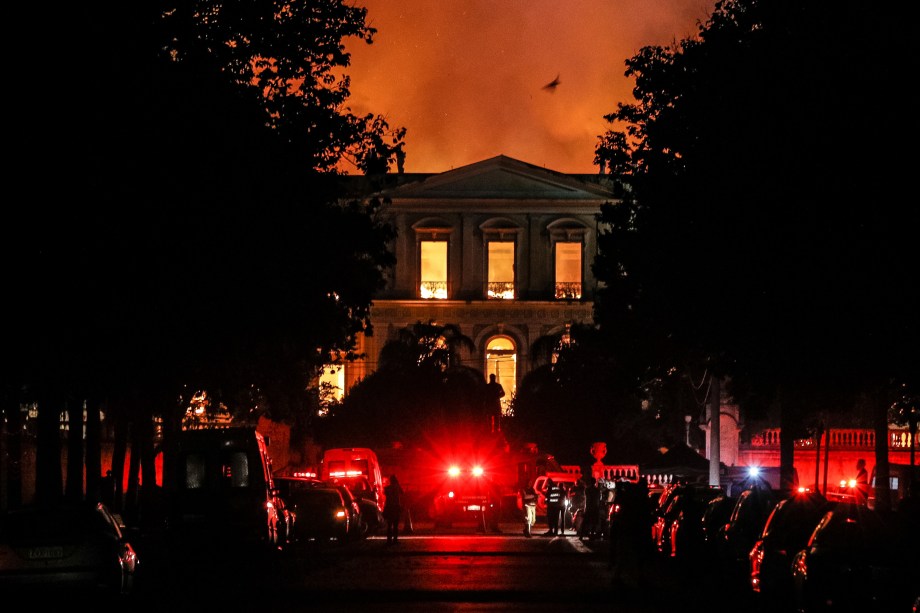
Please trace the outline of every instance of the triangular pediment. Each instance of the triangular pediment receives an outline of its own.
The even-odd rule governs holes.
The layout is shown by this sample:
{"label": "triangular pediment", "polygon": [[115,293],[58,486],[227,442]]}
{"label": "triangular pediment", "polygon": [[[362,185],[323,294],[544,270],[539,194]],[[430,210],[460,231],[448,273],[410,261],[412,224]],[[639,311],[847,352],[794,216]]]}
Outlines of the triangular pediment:
{"label": "triangular pediment", "polygon": [[587,200],[600,200],[613,198],[613,191],[603,185],[582,180],[566,174],[553,171],[504,156],[499,156],[428,177],[423,180],[395,188],[387,194],[394,199],[468,199]]}

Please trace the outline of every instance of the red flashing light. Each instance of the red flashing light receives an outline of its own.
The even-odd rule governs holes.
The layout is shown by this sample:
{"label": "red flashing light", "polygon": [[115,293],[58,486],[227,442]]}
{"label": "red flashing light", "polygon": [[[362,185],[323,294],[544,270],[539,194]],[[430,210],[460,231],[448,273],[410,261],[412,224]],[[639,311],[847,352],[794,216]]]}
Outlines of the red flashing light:
{"label": "red flashing light", "polygon": [[455,495],[453,491],[449,491],[451,492],[448,492],[448,498],[454,498]]}
{"label": "red flashing light", "polygon": [[475,466],[472,470],[473,477],[474,476],[479,477],[483,475],[483,468],[480,466]]}
{"label": "red flashing light", "polygon": [[451,466],[448,470],[448,474],[453,477],[459,476],[460,475],[460,471],[459,467],[455,466]]}
{"label": "red flashing light", "polygon": [[330,471],[330,478],[345,478],[363,476],[366,474],[359,470],[339,470],[337,471]]}
{"label": "red flashing light", "polygon": [[317,473],[309,471],[296,471],[291,475],[296,478],[317,478]]}

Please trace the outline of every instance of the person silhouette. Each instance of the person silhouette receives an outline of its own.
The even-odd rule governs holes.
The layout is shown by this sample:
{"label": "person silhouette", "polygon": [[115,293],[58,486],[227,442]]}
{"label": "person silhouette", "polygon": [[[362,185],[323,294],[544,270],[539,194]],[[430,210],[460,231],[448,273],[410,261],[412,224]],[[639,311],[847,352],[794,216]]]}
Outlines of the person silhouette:
{"label": "person silhouette", "polygon": [[489,375],[489,382],[486,388],[486,409],[492,432],[497,432],[501,430],[500,422],[502,411],[501,399],[505,396],[505,392],[502,386],[496,379],[495,373]]}
{"label": "person silhouette", "polygon": [[855,480],[856,482],[856,498],[858,503],[863,505],[867,504],[870,490],[868,474],[866,467],[866,462],[864,458],[858,458],[856,466],[857,472]]}
{"label": "person silhouette", "polygon": [[402,506],[403,490],[396,475],[392,474],[389,478],[389,483],[384,487],[385,497],[385,503],[383,514],[387,528],[387,543],[389,544],[398,542],[399,530],[399,523],[402,513]]}
{"label": "person silhouette", "polygon": [[532,485],[524,484],[519,489],[519,495],[521,507],[524,515],[524,535],[529,538],[532,537],[532,529],[536,522],[536,517],[537,493]]}
{"label": "person silhouette", "polygon": [[566,493],[562,483],[557,483],[551,478],[547,478],[545,485],[544,492],[546,503],[546,508],[548,529],[545,535],[550,536],[554,536],[564,532],[564,501]]}

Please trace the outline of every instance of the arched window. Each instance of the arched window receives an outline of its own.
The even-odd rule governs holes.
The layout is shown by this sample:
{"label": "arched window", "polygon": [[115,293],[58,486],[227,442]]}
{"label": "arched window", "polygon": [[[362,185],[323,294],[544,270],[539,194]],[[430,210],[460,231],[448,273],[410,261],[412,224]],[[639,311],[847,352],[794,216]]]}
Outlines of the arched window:
{"label": "arched window", "polygon": [[513,340],[506,336],[497,336],[487,341],[485,355],[487,376],[495,373],[497,382],[501,384],[506,393],[502,400],[502,414],[510,417],[510,404],[516,390],[516,369],[517,351]]}

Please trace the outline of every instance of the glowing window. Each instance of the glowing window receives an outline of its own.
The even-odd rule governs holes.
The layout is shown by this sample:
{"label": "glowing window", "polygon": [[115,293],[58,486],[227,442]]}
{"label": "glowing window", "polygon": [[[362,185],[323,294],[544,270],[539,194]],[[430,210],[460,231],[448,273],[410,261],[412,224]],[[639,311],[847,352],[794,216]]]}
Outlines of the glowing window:
{"label": "glowing window", "polygon": [[514,343],[510,338],[502,336],[490,339],[486,346],[486,375],[496,374],[496,382],[501,384],[506,393],[501,400],[503,416],[511,416],[511,402],[516,390],[516,349]]}
{"label": "glowing window", "polygon": [[344,398],[345,381],[344,366],[335,364],[325,364],[319,379],[321,401],[326,402],[331,400],[340,401]]}
{"label": "glowing window", "polygon": [[514,299],[515,295],[514,289],[515,275],[515,242],[491,241],[488,244],[488,283],[487,292],[488,298],[497,299]]}
{"label": "glowing window", "polygon": [[426,240],[420,242],[420,297],[424,299],[444,299],[448,298],[447,287],[447,242]]}
{"label": "glowing window", "polygon": [[582,295],[582,244],[574,242],[556,242],[555,247],[555,298],[560,299],[580,299]]}

